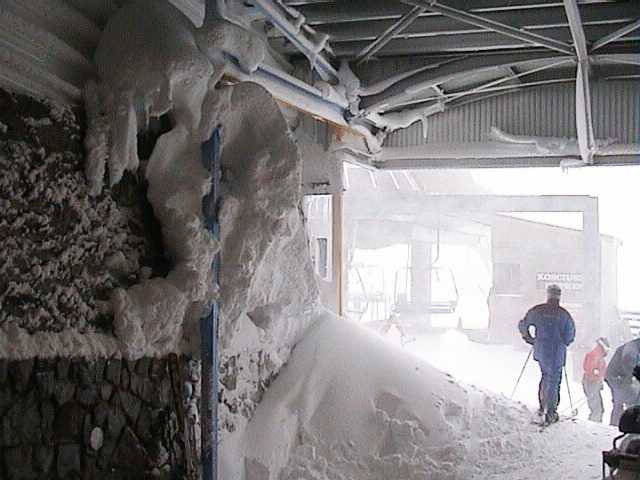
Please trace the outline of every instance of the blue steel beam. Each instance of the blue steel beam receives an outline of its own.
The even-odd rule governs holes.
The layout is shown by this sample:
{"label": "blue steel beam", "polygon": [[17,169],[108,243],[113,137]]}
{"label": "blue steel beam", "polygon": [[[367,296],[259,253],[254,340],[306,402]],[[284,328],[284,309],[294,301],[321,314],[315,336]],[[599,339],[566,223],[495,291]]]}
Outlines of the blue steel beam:
{"label": "blue steel beam", "polygon": [[[200,320],[201,349],[201,447],[202,479],[207,480],[217,480],[218,452],[218,332],[219,305],[214,301],[207,316]],[[211,191],[203,200],[203,211],[206,227],[216,240],[220,241],[220,225],[218,219],[218,213],[220,198],[220,126],[214,130],[210,139],[202,145],[202,160],[204,167],[211,173]],[[212,264],[213,278],[214,283],[218,286],[220,277],[220,253],[214,256]]]}

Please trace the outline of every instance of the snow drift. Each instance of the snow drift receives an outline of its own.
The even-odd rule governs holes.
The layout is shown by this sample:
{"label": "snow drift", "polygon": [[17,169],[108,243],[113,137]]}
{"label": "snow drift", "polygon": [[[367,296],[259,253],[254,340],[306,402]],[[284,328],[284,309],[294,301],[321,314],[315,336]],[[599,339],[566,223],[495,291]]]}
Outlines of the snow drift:
{"label": "snow drift", "polygon": [[290,360],[266,393],[246,431],[225,439],[222,445],[223,465],[222,478],[250,480],[464,480],[474,479],[531,480],[545,478],[579,479],[598,478],[600,450],[609,448],[613,431],[601,425],[568,422],[553,426],[541,433],[531,424],[532,414],[526,407],[459,382],[359,326],[346,320],[326,316],[314,324],[294,350]]}

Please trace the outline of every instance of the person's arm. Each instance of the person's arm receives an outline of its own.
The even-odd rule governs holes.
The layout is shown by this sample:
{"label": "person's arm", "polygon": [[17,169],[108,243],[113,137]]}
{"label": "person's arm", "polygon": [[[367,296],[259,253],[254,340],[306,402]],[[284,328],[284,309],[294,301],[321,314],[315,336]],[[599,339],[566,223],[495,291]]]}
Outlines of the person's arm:
{"label": "person's arm", "polygon": [[583,360],[583,372],[587,374],[591,374],[591,359],[592,353],[590,352],[585,355],[585,356]]}
{"label": "person's arm", "polygon": [[566,346],[570,345],[574,341],[576,332],[575,328],[575,324],[570,314],[569,315],[567,311],[567,318],[566,318],[563,330],[563,340]]}
{"label": "person's arm", "polygon": [[535,326],[535,323],[533,319],[530,310],[520,322],[519,321],[518,328],[520,333],[524,341],[528,344],[533,345],[535,341],[535,338],[531,336],[531,334],[529,330],[532,325]]}

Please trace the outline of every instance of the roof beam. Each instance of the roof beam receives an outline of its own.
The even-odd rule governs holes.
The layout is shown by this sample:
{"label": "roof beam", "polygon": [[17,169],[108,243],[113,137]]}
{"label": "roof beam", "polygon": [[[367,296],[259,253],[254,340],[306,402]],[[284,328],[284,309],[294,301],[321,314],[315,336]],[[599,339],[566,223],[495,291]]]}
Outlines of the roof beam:
{"label": "roof beam", "polygon": [[627,34],[632,32],[640,28],[640,17],[637,20],[603,37],[597,41],[593,43],[591,47],[591,51],[594,51],[622,37]]}
{"label": "roof beam", "polygon": [[[529,31],[561,41],[570,42],[570,38],[566,39],[553,33],[555,28],[562,27],[568,32],[568,23],[563,5],[562,3],[544,8],[490,11],[475,11],[471,8],[466,12],[481,15],[485,19],[508,24],[515,28]],[[370,42],[376,39],[402,16],[362,21],[357,20],[357,14],[348,21],[316,25],[318,30],[329,35],[333,46],[340,42],[366,41]],[[596,5],[590,4],[581,6],[581,16],[585,26],[601,25],[605,27],[599,38],[622,26],[626,25],[636,19],[638,10],[627,2]],[[431,12],[426,12],[402,30],[402,37],[432,37],[436,35],[448,35],[487,31],[483,28],[467,25],[448,17]],[[399,8],[409,7],[400,3],[396,8],[403,13],[409,13]],[[278,35],[279,31],[269,32],[272,37]],[[345,11],[344,16],[349,18]]]}
{"label": "roof beam", "polygon": [[564,4],[572,35],[574,42],[575,51],[578,58],[578,62],[576,78],[576,128],[580,153],[581,158],[585,164],[592,164],[594,155],[596,151],[596,145],[593,126],[591,103],[590,81],[589,80],[590,70],[587,44],[577,3],[577,0],[564,0]]}
{"label": "roof beam", "polygon": [[374,41],[360,52],[357,57],[356,60],[358,64],[366,61],[390,41],[399,33],[407,27],[419,17],[426,10],[421,7],[414,7],[412,9],[386,30]]}
{"label": "roof beam", "polygon": [[492,20],[488,20],[478,15],[449,7],[434,0],[401,0],[405,3],[415,6],[422,7],[426,9],[454,19],[462,22],[490,30],[500,34],[526,42],[530,44],[543,47],[569,55],[573,55],[573,50],[570,45],[553,39],[515,28],[506,24]]}

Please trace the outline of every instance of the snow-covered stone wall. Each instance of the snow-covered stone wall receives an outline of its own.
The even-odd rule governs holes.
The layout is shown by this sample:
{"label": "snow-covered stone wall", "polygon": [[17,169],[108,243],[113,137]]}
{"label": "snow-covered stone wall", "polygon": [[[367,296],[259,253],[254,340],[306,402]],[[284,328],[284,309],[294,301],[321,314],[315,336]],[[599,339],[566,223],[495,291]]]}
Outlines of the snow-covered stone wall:
{"label": "snow-covered stone wall", "polygon": [[188,458],[197,471],[198,449],[199,362],[186,357],[142,358],[132,362],[118,358],[110,299],[116,288],[128,288],[146,279],[165,276],[171,264],[164,255],[160,229],[145,195],[145,183],[136,175],[127,173],[119,184],[91,196],[84,172],[84,112],[0,90],[0,163],[4,172],[0,180],[0,307],[0,479],[137,478],[168,478],[185,474]]}
{"label": "snow-covered stone wall", "polygon": [[105,189],[99,196],[90,196],[84,174],[84,157],[82,145],[82,112],[0,90],[0,167],[4,173],[0,179],[0,241],[4,247],[0,250],[0,351],[6,357],[27,357],[34,355],[55,355],[55,340],[45,349],[28,349],[37,345],[27,340],[21,343],[15,341],[34,334],[72,332],[79,341],[85,333],[96,333],[112,336],[113,329],[109,298],[114,288],[130,286],[142,279],[164,274],[165,267],[161,251],[161,241],[150,226],[155,221],[144,196],[144,184],[131,174],[115,189]]}

